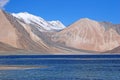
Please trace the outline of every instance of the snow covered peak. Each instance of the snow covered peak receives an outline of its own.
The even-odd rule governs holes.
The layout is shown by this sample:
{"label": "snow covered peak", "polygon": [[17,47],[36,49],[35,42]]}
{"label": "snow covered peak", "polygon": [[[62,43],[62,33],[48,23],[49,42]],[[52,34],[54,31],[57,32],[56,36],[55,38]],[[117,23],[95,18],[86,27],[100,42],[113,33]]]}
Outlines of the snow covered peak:
{"label": "snow covered peak", "polygon": [[14,12],[12,15],[16,17],[17,18],[21,19],[25,22],[27,23],[31,23],[33,21],[40,21],[40,20],[44,21],[45,20],[40,17],[36,16],[35,16],[31,14],[30,14],[27,12],[23,12],[19,13],[16,14]]}
{"label": "snow covered peak", "polygon": [[67,28],[58,20],[56,21],[48,21],[52,26],[53,24],[53,28],[56,29],[62,29]]}
{"label": "snow covered peak", "polygon": [[52,30],[60,30],[65,28],[65,26],[59,21],[47,21],[40,17],[30,14],[26,12],[21,12],[23,13],[16,13],[18,14],[14,13],[12,14],[13,16],[21,20],[27,24],[32,25],[33,25],[38,28],[39,28],[40,31],[49,30],[49,31]]}

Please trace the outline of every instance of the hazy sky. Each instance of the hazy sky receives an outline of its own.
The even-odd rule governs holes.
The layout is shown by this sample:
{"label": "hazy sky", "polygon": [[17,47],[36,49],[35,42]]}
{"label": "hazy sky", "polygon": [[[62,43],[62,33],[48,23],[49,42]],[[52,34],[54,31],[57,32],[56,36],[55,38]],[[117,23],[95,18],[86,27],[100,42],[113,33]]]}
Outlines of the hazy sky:
{"label": "hazy sky", "polygon": [[[65,25],[69,25],[78,20],[81,18],[88,18],[99,21],[108,21],[114,23],[120,23],[120,0],[9,0],[9,2],[4,6],[4,9],[7,11],[12,13],[13,12],[17,13],[20,12],[28,12],[32,14],[37,15],[47,20],[58,20],[62,21]],[[8,0],[4,0],[7,1],[8,1]]]}

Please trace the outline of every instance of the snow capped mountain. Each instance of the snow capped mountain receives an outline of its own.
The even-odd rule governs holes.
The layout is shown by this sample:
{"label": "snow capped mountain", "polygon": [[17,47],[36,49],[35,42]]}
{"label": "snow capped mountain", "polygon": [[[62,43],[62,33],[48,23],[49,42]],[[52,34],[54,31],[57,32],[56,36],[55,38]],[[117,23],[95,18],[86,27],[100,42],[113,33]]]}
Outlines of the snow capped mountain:
{"label": "snow capped mountain", "polygon": [[65,27],[61,22],[57,20],[58,21],[49,21],[49,22],[52,26],[53,29],[64,29]]}
{"label": "snow capped mountain", "polygon": [[18,14],[14,13],[12,15],[25,23],[38,28],[40,31],[46,31],[59,30],[63,29],[66,27],[59,21],[47,21],[40,17],[30,14],[26,12],[22,12],[24,13],[16,13]]}

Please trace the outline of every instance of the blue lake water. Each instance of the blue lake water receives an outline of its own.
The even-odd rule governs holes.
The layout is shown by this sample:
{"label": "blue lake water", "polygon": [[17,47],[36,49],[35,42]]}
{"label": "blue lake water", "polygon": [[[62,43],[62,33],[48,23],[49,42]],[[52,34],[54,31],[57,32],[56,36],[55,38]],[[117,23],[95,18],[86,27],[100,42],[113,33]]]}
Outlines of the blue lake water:
{"label": "blue lake water", "polygon": [[0,56],[0,65],[10,66],[14,65],[21,66],[46,66],[46,67],[26,69],[6,70],[0,70],[0,80],[120,80],[120,55],[68,55],[70,56],[66,55],[31,55],[27,56],[23,55],[13,55],[11,56]]}

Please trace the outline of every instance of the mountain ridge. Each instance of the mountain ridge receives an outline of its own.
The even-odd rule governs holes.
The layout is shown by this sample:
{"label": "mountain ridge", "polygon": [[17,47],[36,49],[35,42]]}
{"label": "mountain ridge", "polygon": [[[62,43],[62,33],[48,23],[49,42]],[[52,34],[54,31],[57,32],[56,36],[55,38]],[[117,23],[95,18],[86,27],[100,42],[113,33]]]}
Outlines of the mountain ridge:
{"label": "mountain ridge", "polygon": [[[99,53],[108,52],[114,50],[114,54],[116,49],[116,47],[118,52],[120,44],[120,25],[118,24],[114,24],[106,22],[97,22],[97,21],[86,18],[81,19],[77,21],[71,25],[67,27],[66,27],[59,21],[46,21],[42,18],[37,16],[33,17],[34,16],[34,15],[28,13],[22,13],[22,17],[15,16],[18,14],[11,14],[6,12],[2,10],[0,10],[0,34],[0,51],[13,51],[17,52],[18,51],[23,53],[26,52],[32,52],[53,54],[71,54],[92,53]],[[27,14],[27,15],[30,15],[26,17],[23,17]],[[28,17],[31,16],[33,16],[32,17]]]}
{"label": "mountain ridge", "polygon": [[[107,30],[105,30],[105,26],[100,24],[100,23],[93,20],[91,20],[87,18],[83,19],[81,19],[71,25],[67,28],[59,32],[54,35],[53,34],[53,38],[52,40],[56,42],[60,42],[65,44],[66,45],[70,47],[75,47],[73,48],[81,49],[90,50],[103,52],[104,51],[113,49],[119,46],[120,44],[120,37],[118,33],[120,31],[116,31],[118,30],[119,27],[120,29],[120,25],[119,24],[117,29],[116,26],[114,30],[114,28],[110,28]],[[109,27],[108,24],[107,26]]]}
{"label": "mountain ridge", "polygon": [[23,12],[19,13],[12,13],[13,16],[19,19],[25,23],[29,25],[34,25],[40,28],[38,29],[41,31],[46,31],[59,30],[66,28],[65,27],[61,22],[57,20],[58,21],[46,21],[42,18],[38,16],[33,15],[27,12]]}
{"label": "mountain ridge", "polygon": [[[51,34],[51,31],[45,32],[40,31],[36,26],[32,26],[24,23],[20,20],[8,13],[5,13],[7,12],[1,10],[0,13],[0,18],[1,16],[0,21],[1,21],[0,26],[0,42],[3,43],[3,47],[5,43],[6,45],[7,43],[6,47],[7,49],[7,45],[10,45],[11,46],[11,50],[15,51],[16,55],[18,52],[17,53],[17,48],[19,52],[22,52],[23,55],[24,51],[26,54],[26,52],[30,52],[42,54],[44,53],[51,54],[61,54],[65,53],[66,54],[70,54],[70,52],[77,53],[79,53],[79,51],[68,49],[70,48],[61,47],[57,46],[59,45],[53,46],[49,44],[51,42],[46,39],[47,37],[46,33]],[[3,49],[6,51],[6,50],[4,47]],[[13,47],[14,49],[12,49]],[[14,50],[15,48],[16,50]],[[19,51],[20,49],[21,51]],[[3,53],[3,50],[2,51]]]}

